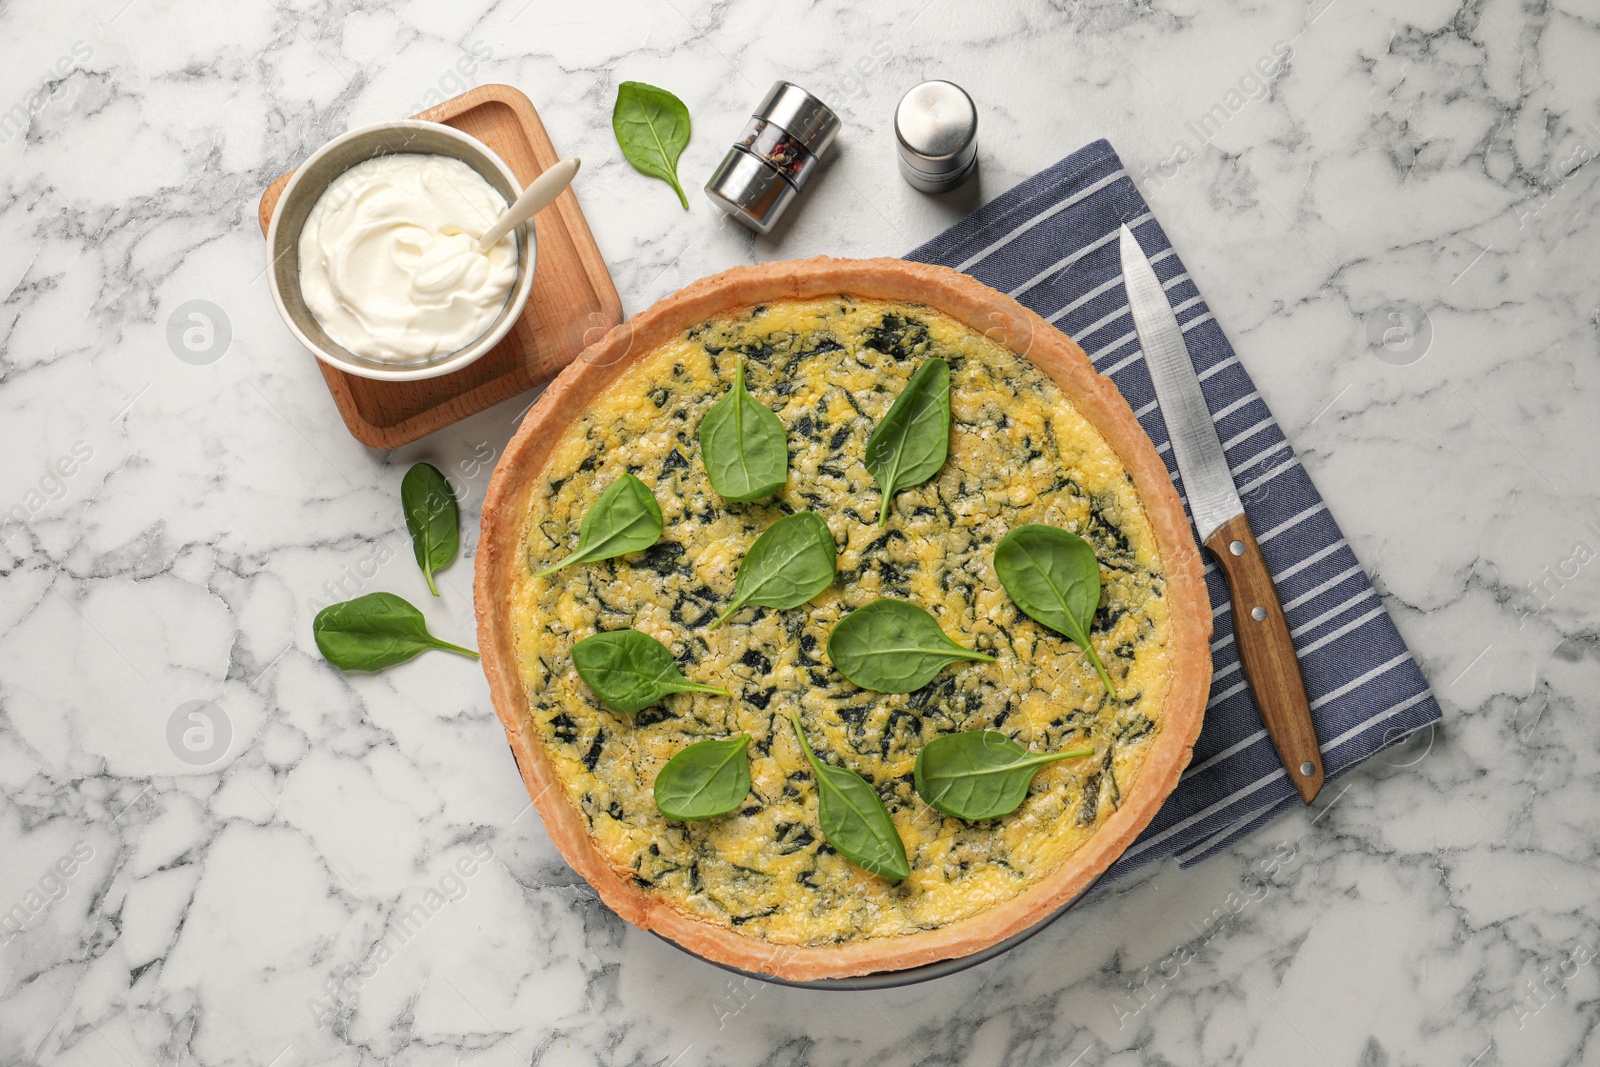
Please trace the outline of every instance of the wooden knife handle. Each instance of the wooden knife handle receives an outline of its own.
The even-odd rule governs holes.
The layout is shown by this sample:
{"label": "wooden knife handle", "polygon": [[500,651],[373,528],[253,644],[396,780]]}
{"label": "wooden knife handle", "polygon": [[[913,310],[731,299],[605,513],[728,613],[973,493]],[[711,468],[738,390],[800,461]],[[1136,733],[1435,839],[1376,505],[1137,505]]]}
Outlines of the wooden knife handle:
{"label": "wooden knife handle", "polygon": [[1289,628],[1261,550],[1243,513],[1218,528],[1204,544],[1217,560],[1229,586],[1233,608],[1234,631],[1244,675],[1254,695],[1265,726],[1290,779],[1306,804],[1310,804],[1324,784],[1322,757]]}

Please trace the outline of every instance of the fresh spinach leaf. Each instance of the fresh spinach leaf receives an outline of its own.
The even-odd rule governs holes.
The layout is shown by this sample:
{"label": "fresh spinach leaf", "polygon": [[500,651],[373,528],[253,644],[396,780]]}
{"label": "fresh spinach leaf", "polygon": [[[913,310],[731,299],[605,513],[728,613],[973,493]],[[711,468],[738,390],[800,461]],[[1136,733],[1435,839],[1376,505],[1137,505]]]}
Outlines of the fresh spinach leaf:
{"label": "fresh spinach leaf", "polygon": [[428,649],[439,649],[477,658],[478,652],[437,639],[428,632],[422,612],[400,597],[386,592],[377,592],[328,606],[317,613],[313,623],[314,639],[323,656],[341,670],[376,671],[405,662]]}
{"label": "fresh spinach leaf", "polygon": [[817,781],[819,822],[824,839],[846,859],[869,872],[896,881],[909,876],[910,869],[903,844],[881,799],[874,788],[861,776],[845,768],[822,763],[816,756],[807,740],[796,709],[791,709],[791,720],[805,755],[812,767]]}
{"label": "fresh spinach leaf", "polygon": [[914,786],[918,794],[938,811],[966,820],[985,820],[1007,815],[1021,805],[1038,768],[1055,761],[1092,755],[1094,748],[1083,748],[1064,752],[1035,754],[998,731],[985,730],[948,734],[933,739],[920,749],[914,768]]}
{"label": "fresh spinach leaf", "polygon": [[703,462],[713,489],[724,498],[740,502],[754,501],[782,489],[788,478],[788,452],[785,428],[775,413],[752,397],[745,387],[744,361],[740,359],[730,391],[708,411],[701,423],[699,434]]}
{"label": "fresh spinach leaf", "polygon": [[948,363],[941,358],[929,358],[918,368],[873,432],[866,446],[865,465],[883,490],[878,526],[885,525],[894,494],[900,490],[926,482],[936,475],[947,459],[951,429],[950,376]]}
{"label": "fresh spinach leaf", "polygon": [[401,495],[406,524],[412,540],[416,560],[424,575],[431,593],[439,596],[433,573],[446,566],[454,559],[459,549],[459,505],[454,493],[444,476],[437,468],[427,463],[417,463],[410,468],[402,480]]}
{"label": "fresh spinach leaf", "polygon": [[601,561],[648,548],[660,538],[664,528],[663,516],[658,503],[648,487],[631,473],[624,473],[609,486],[592,505],[581,524],[578,545],[571,554],[548,568],[535,573],[533,577],[545,577],[571,564]]}
{"label": "fresh spinach leaf", "polygon": [[681,820],[697,820],[723,814],[738,808],[751,791],[750,761],[745,753],[751,738],[743,734],[727,740],[708,739],[696,742],[674,755],[657,774],[653,789],[656,806],[665,817]]}
{"label": "fresh spinach leaf", "polygon": [[646,633],[629,629],[594,634],[575,643],[572,650],[573,662],[580,676],[606,706],[623,713],[632,713],[657,703],[667,695],[682,692],[699,692],[730,696],[726,690],[690,681],[680,672],[670,650]]}
{"label": "fresh spinach leaf", "polygon": [[689,112],[685,104],[669,91],[640,82],[627,81],[620,83],[612,117],[614,133],[625,157],[639,172],[668,182],[677,194],[684,209],[688,211],[688,202],[677,176],[677,162],[690,137],[691,125]]}
{"label": "fresh spinach leaf", "polygon": [[843,676],[861,688],[884,693],[910,693],[930,682],[944,666],[956,660],[993,661],[995,657],[961,646],[948,637],[931,614],[917,605],[893,599],[879,599],[845,616],[832,628],[827,647],[829,658]]}
{"label": "fresh spinach leaf", "polygon": [[1025,525],[1009,532],[994,549],[994,564],[998,577],[1009,596],[1029,617],[1069,638],[1084,650],[1113,700],[1117,691],[1090,640],[1090,630],[1101,593],[1101,572],[1092,547],[1080,536],[1057,528],[1040,525]]}
{"label": "fresh spinach leaf", "polygon": [[802,511],[781,518],[761,534],[746,553],[738,570],[733,601],[710,627],[714,630],[736,611],[750,604],[781,609],[796,607],[812,599],[831,584],[836,574],[836,543],[825,521],[817,513]]}

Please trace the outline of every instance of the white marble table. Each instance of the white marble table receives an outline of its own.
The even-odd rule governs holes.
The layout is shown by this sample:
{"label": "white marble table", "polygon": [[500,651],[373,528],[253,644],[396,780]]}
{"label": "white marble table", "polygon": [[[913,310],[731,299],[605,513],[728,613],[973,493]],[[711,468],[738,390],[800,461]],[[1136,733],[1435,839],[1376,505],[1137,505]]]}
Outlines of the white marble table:
{"label": "white marble table", "polygon": [[[1600,259],[1594,155],[1600,151],[1600,13],[1590,1],[1345,0],[1231,5],[922,1],[881,4],[424,2],[404,6],[107,0],[0,8],[0,236],[0,509],[0,941],[0,1064],[984,1064],[1600,1064],[1600,718],[1600,566]],[[342,676],[318,659],[309,629],[317,605],[368,588],[426,597],[396,522],[403,469],[423,457],[458,476],[472,527],[489,471],[527,397],[388,455],[368,451],[345,433],[315,367],[271,309],[254,209],[260,188],[331,135],[487,81],[511,82],[532,96],[559,149],[586,159],[578,192],[629,311],[729,264],[815,254],[900,254],[1019,179],[1102,134],[1121,151],[1368,568],[1435,686],[1446,721],[1196,870],[1166,866],[1100,896],[1005,958],[931,985],[886,993],[804,993],[735,980],[616,920],[555,854],[524,794],[474,663],[436,654],[375,677]],[[670,87],[690,104],[697,128],[681,170],[697,189],[766,85],[781,75],[835,102],[846,121],[839,156],[777,236],[756,241],[694,194],[690,211],[620,160],[607,121],[617,81],[634,78]],[[900,91],[929,75],[965,85],[982,110],[981,183],[939,201],[914,192],[896,176],[888,118]],[[442,635],[471,637],[470,561],[459,561],[427,612]],[[230,335],[181,342],[191,300],[215,306]],[[189,701],[205,701],[217,733],[173,737],[168,726]]]}

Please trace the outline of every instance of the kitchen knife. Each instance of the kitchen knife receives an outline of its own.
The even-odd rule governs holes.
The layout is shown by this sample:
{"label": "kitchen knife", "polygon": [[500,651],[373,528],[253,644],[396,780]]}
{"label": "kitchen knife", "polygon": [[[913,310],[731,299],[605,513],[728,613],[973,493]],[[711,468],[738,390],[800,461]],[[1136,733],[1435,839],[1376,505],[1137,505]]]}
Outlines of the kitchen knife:
{"label": "kitchen knife", "polygon": [[1130,309],[1201,543],[1214,555],[1228,583],[1233,609],[1234,631],[1244,675],[1254,695],[1265,726],[1291,781],[1306,804],[1311,804],[1324,782],[1323,762],[1292,639],[1270,573],[1249,524],[1179,326],[1164,289],[1130,229],[1124,224],[1120,231],[1121,263]]}

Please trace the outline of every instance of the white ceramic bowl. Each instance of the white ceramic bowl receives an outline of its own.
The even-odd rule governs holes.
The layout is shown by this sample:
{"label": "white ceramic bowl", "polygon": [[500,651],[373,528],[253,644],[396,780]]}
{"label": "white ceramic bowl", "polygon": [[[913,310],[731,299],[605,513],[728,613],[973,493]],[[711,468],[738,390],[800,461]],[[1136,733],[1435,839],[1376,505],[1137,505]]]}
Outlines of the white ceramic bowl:
{"label": "white ceramic bowl", "polygon": [[290,179],[275,206],[267,233],[268,277],[273,300],[288,328],[319,360],[342,371],[375,380],[406,381],[435,377],[461,369],[491,350],[513,326],[525,308],[535,274],[537,244],[533,228],[527,222],[513,230],[518,249],[518,272],[506,304],[487,332],[462,349],[413,362],[389,362],[356,355],[330,338],[305,303],[299,281],[299,238],[311,210],[331,182],[354,165],[381,155],[404,153],[436,154],[460,159],[482,175],[510,203],[521,193],[521,186],[509,167],[482,142],[449,126],[416,120],[404,120],[364,126],[333,139],[312,154]]}

